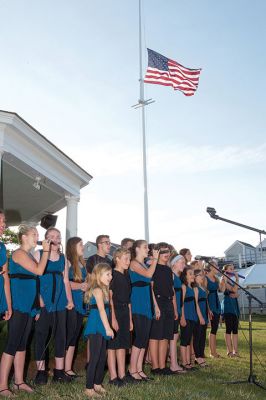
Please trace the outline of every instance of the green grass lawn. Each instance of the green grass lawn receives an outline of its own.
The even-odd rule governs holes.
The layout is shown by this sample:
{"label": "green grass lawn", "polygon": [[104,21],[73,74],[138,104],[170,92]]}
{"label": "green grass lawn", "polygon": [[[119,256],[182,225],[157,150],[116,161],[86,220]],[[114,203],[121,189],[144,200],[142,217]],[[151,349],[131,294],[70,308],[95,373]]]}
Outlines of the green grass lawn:
{"label": "green grass lawn", "polygon": [[[118,389],[109,387],[107,383],[108,377],[106,373],[104,384],[109,393],[103,398],[107,399],[136,400],[147,400],[152,399],[161,400],[172,399],[191,400],[204,399],[217,400],[215,399],[232,400],[236,399],[255,400],[266,400],[266,392],[252,384],[232,385],[225,382],[239,380],[247,380],[249,373],[249,347],[244,335],[248,338],[248,322],[246,321],[240,323],[242,329],[239,333],[239,351],[242,357],[230,359],[226,357],[226,352],[223,338],[224,332],[224,327],[220,328],[217,338],[218,340],[218,349],[223,358],[214,360],[207,359],[209,367],[205,368],[199,368],[195,371],[188,374],[168,377],[157,377],[150,383],[145,383],[138,385],[130,386]],[[65,384],[49,384],[44,387],[37,387],[37,393],[30,396],[22,393],[18,395],[21,398],[43,399],[41,398],[52,399],[67,398],[84,399],[85,380],[85,371],[81,369],[80,373],[84,376],[78,379],[73,383]],[[255,354],[254,355],[254,373],[259,381],[266,386],[266,317],[255,317],[253,324],[253,341]],[[85,361],[79,359],[79,365],[83,365]]]}

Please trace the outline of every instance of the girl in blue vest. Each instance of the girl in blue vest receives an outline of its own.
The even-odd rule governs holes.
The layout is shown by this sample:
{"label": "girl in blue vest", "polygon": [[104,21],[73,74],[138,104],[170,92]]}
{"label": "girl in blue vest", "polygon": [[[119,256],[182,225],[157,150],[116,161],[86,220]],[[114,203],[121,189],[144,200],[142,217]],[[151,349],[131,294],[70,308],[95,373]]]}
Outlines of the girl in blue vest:
{"label": "girl in blue vest", "polygon": [[[222,312],[224,319],[226,328],[225,339],[227,349],[227,353],[228,357],[238,357],[238,327],[240,312],[238,302],[238,287],[230,280],[223,275],[221,279],[225,285],[224,298],[221,305]],[[234,267],[231,263],[223,266],[223,272],[228,275],[231,279],[234,277],[237,284],[239,280],[238,273],[234,271]]]}
{"label": "girl in blue vest", "polygon": [[211,330],[209,334],[209,340],[210,358],[218,358],[221,356],[217,353],[216,344],[216,336],[219,324],[221,312],[221,307],[218,295],[218,291],[224,291],[224,283],[222,280],[220,283],[217,277],[218,272],[216,268],[217,264],[215,260],[211,260],[210,264],[206,264],[204,268],[206,276],[205,285],[207,289],[208,293],[208,303],[210,311]]}
{"label": "girl in blue vest", "polygon": [[[10,291],[10,282],[8,274],[7,259],[7,252],[4,243],[0,241],[0,316],[2,315],[5,320],[9,320],[12,314],[11,296]],[[5,216],[4,212],[0,209],[0,237],[2,236],[6,226],[5,220]]]}
{"label": "girl in blue vest", "polygon": [[195,355],[195,363],[202,367],[206,366],[205,358],[204,358],[206,339],[206,333],[209,320],[208,315],[209,317],[209,310],[207,298],[207,291],[205,287],[204,288],[205,277],[204,273],[202,269],[194,269],[195,282],[196,286],[194,290],[195,290],[196,307],[197,307],[199,318],[196,324],[195,329],[195,334],[193,337],[193,344]]}
{"label": "girl in blue vest", "polygon": [[94,267],[89,279],[89,288],[85,295],[85,301],[88,305],[89,313],[83,336],[89,340],[90,357],[87,364],[86,385],[86,389],[85,393],[89,398],[94,397],[99,397],[100,394],[105,394],[106,392],[102,385],[104,374],[104,370],[106,359],[106,341],[114,336],[113,330],[111,329],[108,318],[109,318],[109,285],[112,279],[112,269],[110,265],[105,263],[100,263]]}
{"label": "girl in blue vest", "polygon": [[193,288],[195,279],[193,269],[190,267],[186,267],[181,274],[182,288],[182,301],[183,301],[181,314],[180,327],[180,351],[181,355],[182,365],[186,370],[191,370],[192,366],[190,361],[191,359],[191,348],[190,344],[193,336],[195,333],[195,327],[199,317],[198,316],[197,309],[196,305],[195,292]]}
{"label": "girl in blue vest", "polygon": [[170,342],[170,369],[177,373],[182,373],[187,371],[177,363],[177,344],[179,337],[179,327],[181,315],[182,307],[182,283],[180,277],[180,275],[183,271],[185,267],[186,263],[185,259],[182,255],[174,254],[170,260],[170,266],[172,270],[173,274],[174,286],[176,300],[177,312],[177,320],[174,321],[174,338]]}
{"label": "girl in blue vest", "polygon": [[[40,279],[41,309],[40,316],[35,325],[35,355],[38,371],[35,380],[35,384],[46,384],[48,380],[48,373],[45,361],[47,358],[47,345],[51,330],[54,339],[55,345],[55,365],[53,379],[54,382],[69,382],[72,378],[64,373],[64,361],[66,346],[66,310],[71,310],[74,306],[72,298],[68,275],[68,271],[64,255],[60,252],[61,240],[61,235],[58,229],[51,227],[45,232],[45,238],[51,242],[51,246],[47,263],[44,274]],[[37,251],[34,255],[38,262],[42,254],[42,251]]]}
{"label": "girl in blue vest", "polygon": [[8,333],[7,342],[2,356],[0,368],[0,394],[5,397],[9,397],[13,394],[8,388],[8,377],[14,361],[14,390],[21,390],[29,393],[34,391],[28,384],[24,382],[24,369],[27,343],[31,331],[33,319],[38,314],[39,302],[39,290],[38,280],[39,276],[43,274],[47,262],[50,245],[48,240],[42,241],[43,250],[41,258],[38,263],[31,255],[31,250],[37,245],[38,233],[35,227],[24,225],[20,225],[18,236],[20,248],[13,252],[9,266],[9,271],[11,283],[12,308],[13,312],[11,317],[8,322]]}
{"label": "girl in blue vest", "polygon": [[84,250],[82,239],[78,237],[72,237],[67,241],[66,250],[66,254],[68,265],[69,280],[74,304],[74,308],[67,311],[67,335],[65,363],[65,373],[73,378],[77,377],[76,373],[72,370],[73,358],[82,327],[83,319],[86,313],[86,309],[84,301],[84,293],[88,289],[88,285],[86,281],[87,272],[83,256]]}
{"label": "girl in blue vest", "polygon": [[133,380],[147,380],[147,376],[143,371],[143,362],[146,349],[148,345],[151,326],[153,315],[153,310],[151,294],[151,279],[155,271],[158,259],[159,250],[153,250],[153,254],[149,268],[145,265],[144,261],[148,256],[148,243],[144,240],[138,240],[133,243],[131,250],[132,259],[129,271],[131,283],[131,300],[132,316],[134,328],[133,335],[133,341],[129,369],[129,375]]}

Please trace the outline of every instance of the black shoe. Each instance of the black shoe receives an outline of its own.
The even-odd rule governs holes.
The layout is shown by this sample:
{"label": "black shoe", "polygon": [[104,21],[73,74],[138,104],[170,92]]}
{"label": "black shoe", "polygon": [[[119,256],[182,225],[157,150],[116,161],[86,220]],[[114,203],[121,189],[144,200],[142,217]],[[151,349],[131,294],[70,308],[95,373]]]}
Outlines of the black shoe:
{"label": "black shoe", "polygon": [[159,372],[162,371],[158,368],[154,368],[156,369],[151,369],[150,373],[151,371],[151,374],[157,375],[161,373]]}
{"label": "black shoe", "polygon": [[129,383],[140,384],[138,383],[142,383],[145,381],[142,379],[138,379],[134,378],[133,374],[132,374],[128,371],[126,375],[127,379],[132,382]]}
{"label": "black shoe", "polygon": [[39,370],[36,375],[35,380],[34,378],[34,383],[37,385],[46,385],[48,381],[48,372],[44,370]]}
{"label": "black shoe", "polygon": [[121,387],[125,385],[125,383],[123,382],[124,381],[118,378],[113,378],[115,379],[109,380],[109,384],[114,386]]}
{"label": "black shoe", "polygon": [[63,371],[65,370],[54,369],[53,372],[54,370],[53,382],[68,383],[72,381],[74,379],[72,378]]}
{"label": "black shoe", "polygon": [[159,374],[162,375],[168,376],[173,375],[175,375],[175,371],[174,373],[170,368],[166,367],[165,368],[158,370],[160,371]]}

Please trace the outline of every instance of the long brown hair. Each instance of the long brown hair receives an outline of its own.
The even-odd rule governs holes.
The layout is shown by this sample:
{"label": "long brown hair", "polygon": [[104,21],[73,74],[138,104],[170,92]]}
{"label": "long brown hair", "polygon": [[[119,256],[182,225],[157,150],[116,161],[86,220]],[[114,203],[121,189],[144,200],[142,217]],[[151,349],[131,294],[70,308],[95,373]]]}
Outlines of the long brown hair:
{"label": "long brown hair", "polygon": [[70,263],[73,269],[73,281],[81,283],[82,281],[82,273],[79,264],[80,262],[84,267],[85,263],[84,259],[82,256],[78,256],[77,251],[77,244],[82,241],[82,239],[78,237],[71,237],[73,238],[68,239],[66,247],[66,255],[67,259]]}

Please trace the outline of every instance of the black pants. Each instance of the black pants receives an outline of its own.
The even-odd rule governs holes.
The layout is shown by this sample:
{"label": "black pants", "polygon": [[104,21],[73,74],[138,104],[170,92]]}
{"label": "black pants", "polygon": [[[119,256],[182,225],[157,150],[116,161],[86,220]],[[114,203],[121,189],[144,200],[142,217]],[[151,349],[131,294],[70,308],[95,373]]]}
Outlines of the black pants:
{"label": "black pants", "polygon": [[226,313],[224,314],[224,318],[226,329],[226,334],[232,334],[230,333],[237,334],[238,334],[238,328],[239,320],[237,315],[230,313]]}
{"label": "black pants", "polygon": [[69,346],[76,346],[81,331],[83,320],[83,316],[74,309],[67,311],[67,331],[66,348],[68,349]]}
{"label": "black pants", "polygon": [[35,328],[35,360],[45,360],[48,352],[46,348],[49,336],[52,334],[54,338],[55,342],[55,357],[62,358],[65,356],[66,342],[66,311],[57,311],[48,313],[44,306],[41,310],[41,314],[39,319],[36,323]]}
{"label": "black pants", "polygon": [[186,320],[186,326],[184,327],[183,328],[180,324],[180,345],[183,346],[189,346],[191,342],[191,340],[195,333],[194,333],[196,322],[191,320]]}
{"label": "black pants", "polygon": [[32,324],[33,318],[29,314],[20,312],[21,311],[14,310],[12,316],[8,322],[8,334],[7,341],[4,352],[10,355],[15,356],[17,351],[25,351],[28,343],[28,339],[32,328]]}
{"label": "black pants", "polygon": [[202,325],[198,322],[197,322],[194,329],[193,340],[193,345],[196,359],[197,358],[204,358],[204,353],[206,341],[206,337],[207,325]]}
{"label": "black pants", "polygon": [[213,313],[213,317],[210,322],[211,322],[211,332],[209,333],[216,335],[218,329],[220,318],[220,314]]}
{"label": "black pants", "polygon": [[106,341],[102,335],[97,333],[98,334],[92,334],[88,335],[89,344],[90,352],[90,356],[89,361],[87,365],[86,384],[86,389],[94,389],[94,384],[101,385],[103,381],[104,375],[104,371],[106,359]]}

